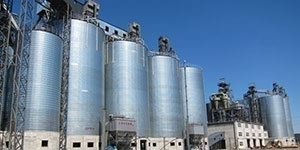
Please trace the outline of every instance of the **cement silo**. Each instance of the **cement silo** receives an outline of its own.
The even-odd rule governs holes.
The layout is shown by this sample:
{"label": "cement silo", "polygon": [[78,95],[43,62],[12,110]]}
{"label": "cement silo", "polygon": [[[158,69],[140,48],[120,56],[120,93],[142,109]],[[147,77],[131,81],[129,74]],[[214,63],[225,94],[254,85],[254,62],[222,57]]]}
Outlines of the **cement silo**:
{"label": "cement silo", "polygon": [[276,95],[267,95],[259,98],[259,101],[261,109],[261,113],[262,121],[265,127],[268,131],[269,135],[269,137],[274,138],[281,138],[288,137],[288,131],[286,123],[286,119],[285,112],[283,97],[280,95],[274,94]]}
{"label": "cement silo", "polygon": [[283,103],[285,111],[286,124],[287,124],[288,137],[294,137],[294,132],[292,123],[291,110],[290,112],[289,98],[288,96],[284,96],[283,99]]}
{"label": "cement silo", "polygon": [[32,141],[42,139],[47,139],[47,143],[52,146],[58,148],[59,128],[60,105],[61,79],[62,57],[62,49],[63,43],[62,39],[58,36],[52,33],[45,31],[37,30],[33,30],[31,34],[30,56],[28,72],[28,81],[26,102],[25,117],[25,142],[24,140],[25,150],[27,145],[41,144],[39,143],[35,143]]}
{"label": "cement silo", "polygon": [[180,94],[179,79],[179,61],[174,53],[168,46],[168,40],[162,36],[159,40],[160,44],[160,50],[158,53],[154,53],[149,56],[149,79],[150,113],[150,117],[151,137],[182,137],[183,133],[183,109],[182,102]]}
{"label": "cement silo", "polygon": [[71,19],[70,51],[68,85],[68,99],[67,122],[67,148],[76,147],[83,147],[87,142],[92,143],[93,147],[98,144],[99,140],[101,113],[102,104],[104,99],[104,66],[103,62],[104,31],[95,24],[83,20]]}
{"label": "cement silo", "polygon": [[[207,129],[207,120],[206,105],[204,95],[203,73],[201,68],[192,66],[187,66],[183,65],[185,66],[180,67],[180,72],[181,76],[180,80],[180,84],[182,95],[181,99],[183,103],[184,120],[185,122],[188,114],[188,124],[197,124],[202,125],[205,133],[206,135]],[[186,109],[188,109],[188,113],[187,115]],[[186,108],[186,103],[188,103],[188,105]]]}
{"label": "cement silo", "polygon": [[[134,31],[129,31],[129,37],[125,39],[121,40],[109,41],[107,44],[106,54],[105,71],[105,95],[107,114],[110,114],[118,116],[122,116],[135,119],[137,124],[137,137],[149,137],[149,119],[148,84],[148,78],[147,71],[148,63],[147,56],[148,52],[146,47],[139,39],[139,32],[135,33]],[[130,26],[139,30],[139,25],[134,23]]]}

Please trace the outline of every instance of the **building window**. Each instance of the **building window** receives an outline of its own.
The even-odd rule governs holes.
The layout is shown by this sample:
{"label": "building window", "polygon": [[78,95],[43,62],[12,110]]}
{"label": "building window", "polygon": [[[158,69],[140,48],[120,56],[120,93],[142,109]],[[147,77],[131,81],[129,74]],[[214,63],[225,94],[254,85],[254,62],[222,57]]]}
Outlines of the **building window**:
{"label": "building window", "polygon": [[42,140],[41,143],[41,147],[48,147],[48,140]]}
{"label": "building window", "polygon": [[267,137],[267,135],[268,134],[264,133],[264,136]]}
{"label": "building window", "polygon": [[248,128],[248,124],[245,124],[245,128]]}
{"label": "building window", "polygon": [[242,146],[243,146],[243,142],[239,142],[239,145]]}
{"label": "building window", "polygon": [[92,142],[88,142],[87,145],[87,147],[94,147],[94,143]]}
{"label": "building window", "polygon": [[126,34],[123,34],[123,38],[126,38]]}
{"label": "building window", "polygon": [[238,135],[241,136],[242,136],[242,132],[239,132]]}
{"label": "building window", "polygon": [[81,147],[81,143],[79,142],[74,142],[73,145],[74,148],[80,148]]}
{"label": "building window", "polygon": [[181,142],[178,142],[178,146],[181,146]]}
{"label": "building window", "polygon": [[176,143],[172,142],[171,141],[170,146],[175,146],[175,144]]}
{"label": "building window", "polygon": [[259,133],[259,137],[261,137],[261,133]]}
{"label": "building window", "polygon": [[252,136],[255,137],[255,133],[252,133]]}
{"label": "building window", "polygon": [[99,149],[101,147],[102,143],[100,141],[98,144]]}
{"label": "building window", "polygon": [[[131,143],[131,147],[136,147],[136,143]],[[150,145],[149,144],[149,146],[150,146]]]}
{"label": "building window", "polygon": [[261,129],[261,127],[262,126],[258,125],[258,129]]}
{"label": "building window", "polygon": [[249,132],[246,132],[246,136],[249,136]]}
{"label": "building window", "polygon": [[109,32],[109,27],[107,26],[105,26],[105,31],[108,32]]}
{"label": "building window", "polygon": [[252,129],[254,129],[255,125],[252,124],[251,127],[252,125]]}
{"label": "building window", "polygon": [[116,29],[114,32],[115,35],[118,35],[118,31]]}
{"label": "building window", "polygon": [[152,147],[156,147],[156,143],[151,144],[154,146]]}
{"label": "building window", "polygon": [[238,127],[241,127],[241,123],[238,123]]}
{"label": "building window", "polygon": [[148,145],[149,145],[150,148],[151,146],[151,142],[150,141]]}

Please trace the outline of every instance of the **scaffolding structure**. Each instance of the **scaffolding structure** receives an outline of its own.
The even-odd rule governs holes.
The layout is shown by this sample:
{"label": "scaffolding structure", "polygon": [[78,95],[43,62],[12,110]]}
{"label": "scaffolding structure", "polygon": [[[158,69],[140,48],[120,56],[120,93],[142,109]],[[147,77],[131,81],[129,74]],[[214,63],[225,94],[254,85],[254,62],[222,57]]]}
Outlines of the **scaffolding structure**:
{"label": "scaffolding structure", "polygon": [[28,71],[29,53],[30,37],[32,25],[33,15],[32,16],[33,10],[33,0],[21,0],[20,5],[21,3],[21,8],[19,18],[19,26],[21,30],[20,41],[19,40],[20,49],[14,57],[16,70],[14,74],[13,93],[12,105],[11,108],[10,127],[8,132],[9,136],[9,144],[8,148],[11,150],[22,150],[23,148],[24,129],[25,113],[25,106],[26,94]]}
{"label": "scaffolding structure", "polygon": [[11,17],[11,15],[8,9],[6,3],[8,1],[1,1],[0,6],[0,117],[1,133],[0,148],[1,150],[3,146],[7,135],[6,134],[5,127],[4,129],[3,125],[5,121],[2,121],[4,117],[3,118],[4,112],[6,107],[5,107],[6,92],[8,68],[8,64],[9,56],[8,52],[10,45],[10,36],[12,28]]}
{"label": "scaffolding structure", "polygon": [[63,31],[63,35],[62,35],[64,40],[63,51],[63,63],[62,74],[61,97],[60,112],[61,110],[60,119],[60,130],[59,145],[59,149],[62,150],[66,150],[66,142],[67,136],[66,138],[67,118],[67,111],[68,91],[68,81],[69,69],[70,45],[71,16],[70,6],[68,4],[65,16],[63,18],[63,22],[64,26]]}
{"label": "scaffolding structure", "polygon": [[19,21],[16,21],[16,16],[11,13],[13,1],[11,0],[6,0],[4,1],[0,1],[1,6],[0,7],[0,54],[0,107],[0,122],[2,131],[0,148],[2,149],[5,147],[12,150],[17,150],[23,148],[24,118],[25,101],[27,77],[28,59],[28,52],[30,40],[29,36],[31,31],[32,9],[33,11],[32,3],[28,0],[23,0],[20,2],[21,6],[21,12],[19,17]]}
{"label": "scaffolding structure", "polygon": [[5,87],[7,70],[8,64],[7,66],[8,58],[7,51],[9,47],[10,34],[11,30],[11,22],[10,13],[5,4],[2,0],[0,8],[0,32],[0,123],[2,126],[2,119],[4,107],[5,96],[5,92],[6,88]]}

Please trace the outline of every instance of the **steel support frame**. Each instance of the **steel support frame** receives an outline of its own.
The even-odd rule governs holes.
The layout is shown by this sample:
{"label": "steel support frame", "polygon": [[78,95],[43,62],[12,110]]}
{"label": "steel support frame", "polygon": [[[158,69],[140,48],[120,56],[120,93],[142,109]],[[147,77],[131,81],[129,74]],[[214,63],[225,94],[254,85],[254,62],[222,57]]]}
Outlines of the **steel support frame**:
{"label": "steel support frame", "polygon": [[255,123],[262,123],[260,115],[260,108],[258,100],[255,94],[254,93],[249,96],[252,96],[248,98],[250,98],[249,101],[249,108],[250,110],[249,109],[250,115],[250,122]]}
{"label": "steel support frame", "polygon": [[14,53],[16,54],[14,61],[14,64],[16,68],[14,75],[12,107],[11,112],[10,122],[9,139],[9,150],[23,150],[24,134],[25,111],[26,97],[27,88],[28,68],[29,56],[30,36],[32,28],[33,4],[33,0],[21,0],[20,5],[21,3],[20,9],[19,22],[19,27],[21,28],[19,48],[18,52]]}
{"label": "steel support frame", "polygon": [[222,109],[217,109],[219,110],[212,109],[210,113],[211,113],[212,121],[213,123],[218,122],[223,122],[240,121],[248,121],[249,116],[246,116],[245,112],[246,110],[241,108],[235,107],[230,107],[232,108]]}
{"label": "steel support frame", "polygon": [[61,93],[60,115],[60,130],[59,145],[59,149],[62,150],[66,150],[67,138],[67,121],[68,93],[68,84],[69,68],[70,48],[70,44],[71,24],[71,14],[70,7],[68,4],[67,8],[66,13],[64,17],[63,24],[64,24],[63,33],[63,38],[64,42],[63,49],[63,61],[62,74]]}
{"label": "steel support frame", "polygon": [[[136,132],[117,131],[108,131],[108,141],[109,145],[111,144],[115,144],[117,148],[117,149],[122,150],[129,150],[131,146],[131,142],[134,138],[132,137],[136,137]],[[100,145],[103,146],[105,145]]]}
{"label": "steel support frame", "polygon": [[8,67],[8,61],[7,50],[9,46],[10,33],[11,29],[11,21],[9,16],[9,12],[6,10],[1,10],[0,22],[0,125],[2,125],[2,119],[4,107],[5,95],[5,90],[6,78]]}
{"label": "steel support frame", "polygon": [[[8,68],[7,59],[8,61],[7,54],[7,50],[9,46],[9,38],[11,27],[11,21],[9,18],[9,14],[7,10],[3,10],[1,5],[0,24],[0,125],[2,126],[2,118],[5,105],[5,93],[6,86],[5,88]],[[0,144],[0,149],[2,149],[5,142],[5,136],[6,136],[4,131],[2,131],[1,139]]]}

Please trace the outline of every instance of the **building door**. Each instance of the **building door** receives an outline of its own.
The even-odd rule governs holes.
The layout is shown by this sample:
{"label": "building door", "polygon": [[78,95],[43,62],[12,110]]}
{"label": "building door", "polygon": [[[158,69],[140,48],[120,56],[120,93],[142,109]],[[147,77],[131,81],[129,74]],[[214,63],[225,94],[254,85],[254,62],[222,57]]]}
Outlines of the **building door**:
{"label": "building door", "polygon": [[147,146],[146,143],[147,145],[147,140],[140,140],[140,150],[146,150]]}
{"label": "building door", "polygon": [[255,149],[256,145],[256,139],[253,139],[253,146]]}
{"label": "building door", "polygon": [[260,147],[264,146],[263,145],[262,139],[259,139],[260,143]]}
{"label": "building door", "polygon": [[250,139],[247,139],[247,147],[250,148]]}

